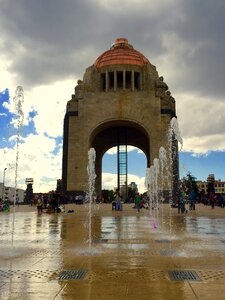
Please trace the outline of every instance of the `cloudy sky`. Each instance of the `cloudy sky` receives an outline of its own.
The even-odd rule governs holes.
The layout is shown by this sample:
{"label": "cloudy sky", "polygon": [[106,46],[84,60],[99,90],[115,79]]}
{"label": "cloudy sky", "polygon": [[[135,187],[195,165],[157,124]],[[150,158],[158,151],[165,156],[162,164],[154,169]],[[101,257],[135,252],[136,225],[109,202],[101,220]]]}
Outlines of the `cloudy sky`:
{"label": "cloudy sky", "polygon": [[[34,177],[34,191],[46,191],[55,188],[57,178],[61,178],[62,139],[63,119],[67,102],[73,93],[77,80],[82,78],[86,68],[91,65],[100,54],[108,49],[117,37],[126,37],[133,46],[147,57],[167,83],[176,103],[179,126],[184,142],[180,157],[181,176],[188,171],[199,179],[205,179],[209,173],[214,173],[216,177],[225,180],[225,39],[225,0],[219,0],[122,0],[15,0],[0,0],[0,90],[1,94],[0,99],[0,183],[6,166],[6,185],[13,185],[15,181],[16,150],[15,145],[16,137],[15,104],[13,99],[17,85],[24,88],[24,101],[22,105],[24,116],[19,147],[18,178],[18,186],[25,188],[25,178]],[[136,181],[140,187],[143,186],[146,165],[145,157],[134,150],[128,154],[132,162],[134,154],[138,157],[139,169],[129,166],[130,181]],[[113,166],[115,155],[105,155],[103,168],[106,187],[114,184],[114,177],[110,174],[116,172]]]}

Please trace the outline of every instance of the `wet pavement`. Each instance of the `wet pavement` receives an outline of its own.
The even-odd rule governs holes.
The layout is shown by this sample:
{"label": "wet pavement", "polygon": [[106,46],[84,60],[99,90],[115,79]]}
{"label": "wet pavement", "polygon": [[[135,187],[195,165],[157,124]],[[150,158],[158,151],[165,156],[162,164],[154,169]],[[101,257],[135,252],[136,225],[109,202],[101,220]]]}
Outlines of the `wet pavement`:
{"label": "wet pavement", "polygon": [[[111,210],[111,205],[104,204],[92,208],[92,243],[88,243],[89,230],[87,212],[88,208],[83,205],[70,205],[66,207],[66,212],[58,214],[46,214],[38,215],[35,208],[24,206],[15,209],[15,213],[0,213],[0,299],[104,299],[108,300],[113,299],[207,299],[225,299],[225,210],[217,207],[213,210],[209,207],[198,204],[196,211],[191,211],[183,215],[178,215],[177,209],[172,209],[167,205],[162,206],[157,214],[143,209],[138,215],[131,205],[124,205],[124,210],[120,212]],[[67,213],[68,209],[74,209],[75,213]]]}

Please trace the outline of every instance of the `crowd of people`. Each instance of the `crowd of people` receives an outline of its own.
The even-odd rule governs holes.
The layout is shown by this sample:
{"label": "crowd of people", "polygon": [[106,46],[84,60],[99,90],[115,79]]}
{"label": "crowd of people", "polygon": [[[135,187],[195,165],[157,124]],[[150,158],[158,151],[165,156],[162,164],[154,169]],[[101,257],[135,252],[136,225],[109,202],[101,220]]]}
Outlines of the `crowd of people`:
{"label": "crowd of people", "polygon": [[123,203],[132,203],[134,204],[133,208],[137,209],[137,213],[139,213],[142,207],[143,208],[148,209],[148,204],[147,197],[137,192],[134,196],[130,197],[124,201],[118,189],[117,189],[115,193],[114,194],[114,198],[112,201],[112,210],[121,211],[123,210]]}
{"label": "crowd of people", "polygon": [[[225,194],[215,194],[211,192],[207,195],[203,195],[199,196],[193,189],[189,192],[182,190],[179,197],[177,201],[173,202],[171,206],[178,208],[178,213],[183,214],[196,209],[196,203],[201,203],[205,205],[209,205],[213,210],[217,206],[223,208],[225,207]],[[151,209],[158,209],[154,205],[154,203],[149,206],[149,200],[147,196],[143,194],[136,193],[134,197],[130,198],[128,203],[134,203],[133,208],[137,209],[138,214],[142,208],[148,209],[151,207]],[[114,193],[114,198],[112,201],[112,210],[116,210],[121,211],[123,210],[123,204],[124,202],[118,190]]]}
{"label": "crowd of people", "polygon": [[181,195],[175,205],[178,209],[178,213],[187,213],[189,209],[190,210],[195,210],[196,208],[196,204],[197,202],[201,203],[205,205],[209,205],[213,209],[217,206],[223,208],[225,207],[225,195],[223,194],[216,194],[212,192],[211,192],[207,195],[201,195],[201,197],[198,197],[198,196],[193,189],[190,193],[186,193],[185,191],[181,191]]}
{"label": "crowd of people", "polygon": [[[65,203],[83,204],[85,199],[84,195],[78,195],[74,197],[65,197],[60,193],[56,191],[50,191],[52,192],[41,194],[37,194],[32,197],[30,204],[32,206],[36,206],[38,214],[41,214],[44,209],[46,213],[54,213],[65,212]],[[225,194],[215,194],[211,192],[207,195],[203,195],[199,196],[193,189],[189,192],[182,190],[179,197],[176,201],[172,203],[172,207],[178,207],[178,213],[181,214],[187,213],[190,210],[196,210],[196,203],[201,203],[205,205],[209,205],[213,210],[217,206],[223,208],[225,207]],[[119,190],[117,189],[110,201],[105,201],[103,197],[97,197],[94,199],[96,203],[112,203],[112,210],[121,211],[123,210],[123,203],[134,203],[133,209],[134,207],[137,211],[138,214],[142,208],[149,209],[149,200],[146,194],[139,194],[138,192],[124,200],[121,195]],[[0,211],[10,212],[10,201],[8,200],[3,201],[0,198]],[[150,205],[152,209],[157,208]],[[19,206],[19,203],[16,202],[16,205]]]}
{"label": "crowd of people", "polygon": [[47,194],[39,194],[34,196],[31,201],[31,205],[36,205],[38,214],[41,214],[45,209],[46,213],[59,213],[63,211],[65,211],[64,200],[64,199],[61,194],[56,191],[52,191]]}

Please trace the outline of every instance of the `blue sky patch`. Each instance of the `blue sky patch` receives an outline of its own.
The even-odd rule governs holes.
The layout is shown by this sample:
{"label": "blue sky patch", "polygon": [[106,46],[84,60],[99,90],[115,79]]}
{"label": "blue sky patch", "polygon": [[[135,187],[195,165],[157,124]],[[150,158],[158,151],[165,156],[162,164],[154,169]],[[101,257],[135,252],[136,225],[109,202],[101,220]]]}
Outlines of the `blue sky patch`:
{"label": "blue sky patch", "polygon": [[[2,149],[4,147],[13,148],[15,144],[15,141],[11,141],[9,140],[11,136],[17,135],[17,128],[16,128],[11,124],[12,120],[15,116],[13,113],[9,112],[9,110],[2,105],[6,102],[9,103],[10,97],[9,91],[10,90],[6,89],[0,92],[0,129],[1,127],[0,134],[0,145]],[[20,133],[21,137],[26,137],[30,134],[36,134],[35,124],[34,123],[33,119],[37,114],[38,113],[34,110],[30,112],[29,113],[29,121],[28,125],[22,126]]]}

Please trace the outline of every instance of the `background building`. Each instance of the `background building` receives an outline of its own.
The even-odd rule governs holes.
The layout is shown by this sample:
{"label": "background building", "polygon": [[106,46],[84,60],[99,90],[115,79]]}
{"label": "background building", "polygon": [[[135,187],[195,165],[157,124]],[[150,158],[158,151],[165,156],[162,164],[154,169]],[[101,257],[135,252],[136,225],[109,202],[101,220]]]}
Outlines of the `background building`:
{"label": "background building", "polygon": [[[14,200],[15,191],[15,187],[11,187],[7,186],[4,187],[4,194],[3,191],[3,183],[0,183],[0,198],[2,198],[2,193],[3,195],[3,199],[7,199],[11,201],[9,202],[13,202]],[[25,193],[26,192],[22,189],[17,188],[16,191],[16,198],[20,203],[24,202]]]}
{"label": "background building", "polygon": [[135,182],[131,182],[128,186],[128,188],[129,188],[136,193],[137,191],[138,193],[138,188],[136,183]]}
{"label": "background building", "polygon": [[199,192],[203,192],[206,194],[209,192],[207,191],[212,191],[217,194],[225,194],[225,181],[222,181],[219,179],[216,180],[214,174],[209,174],[207,178],[207,181],[196,181],[199,191]]}

